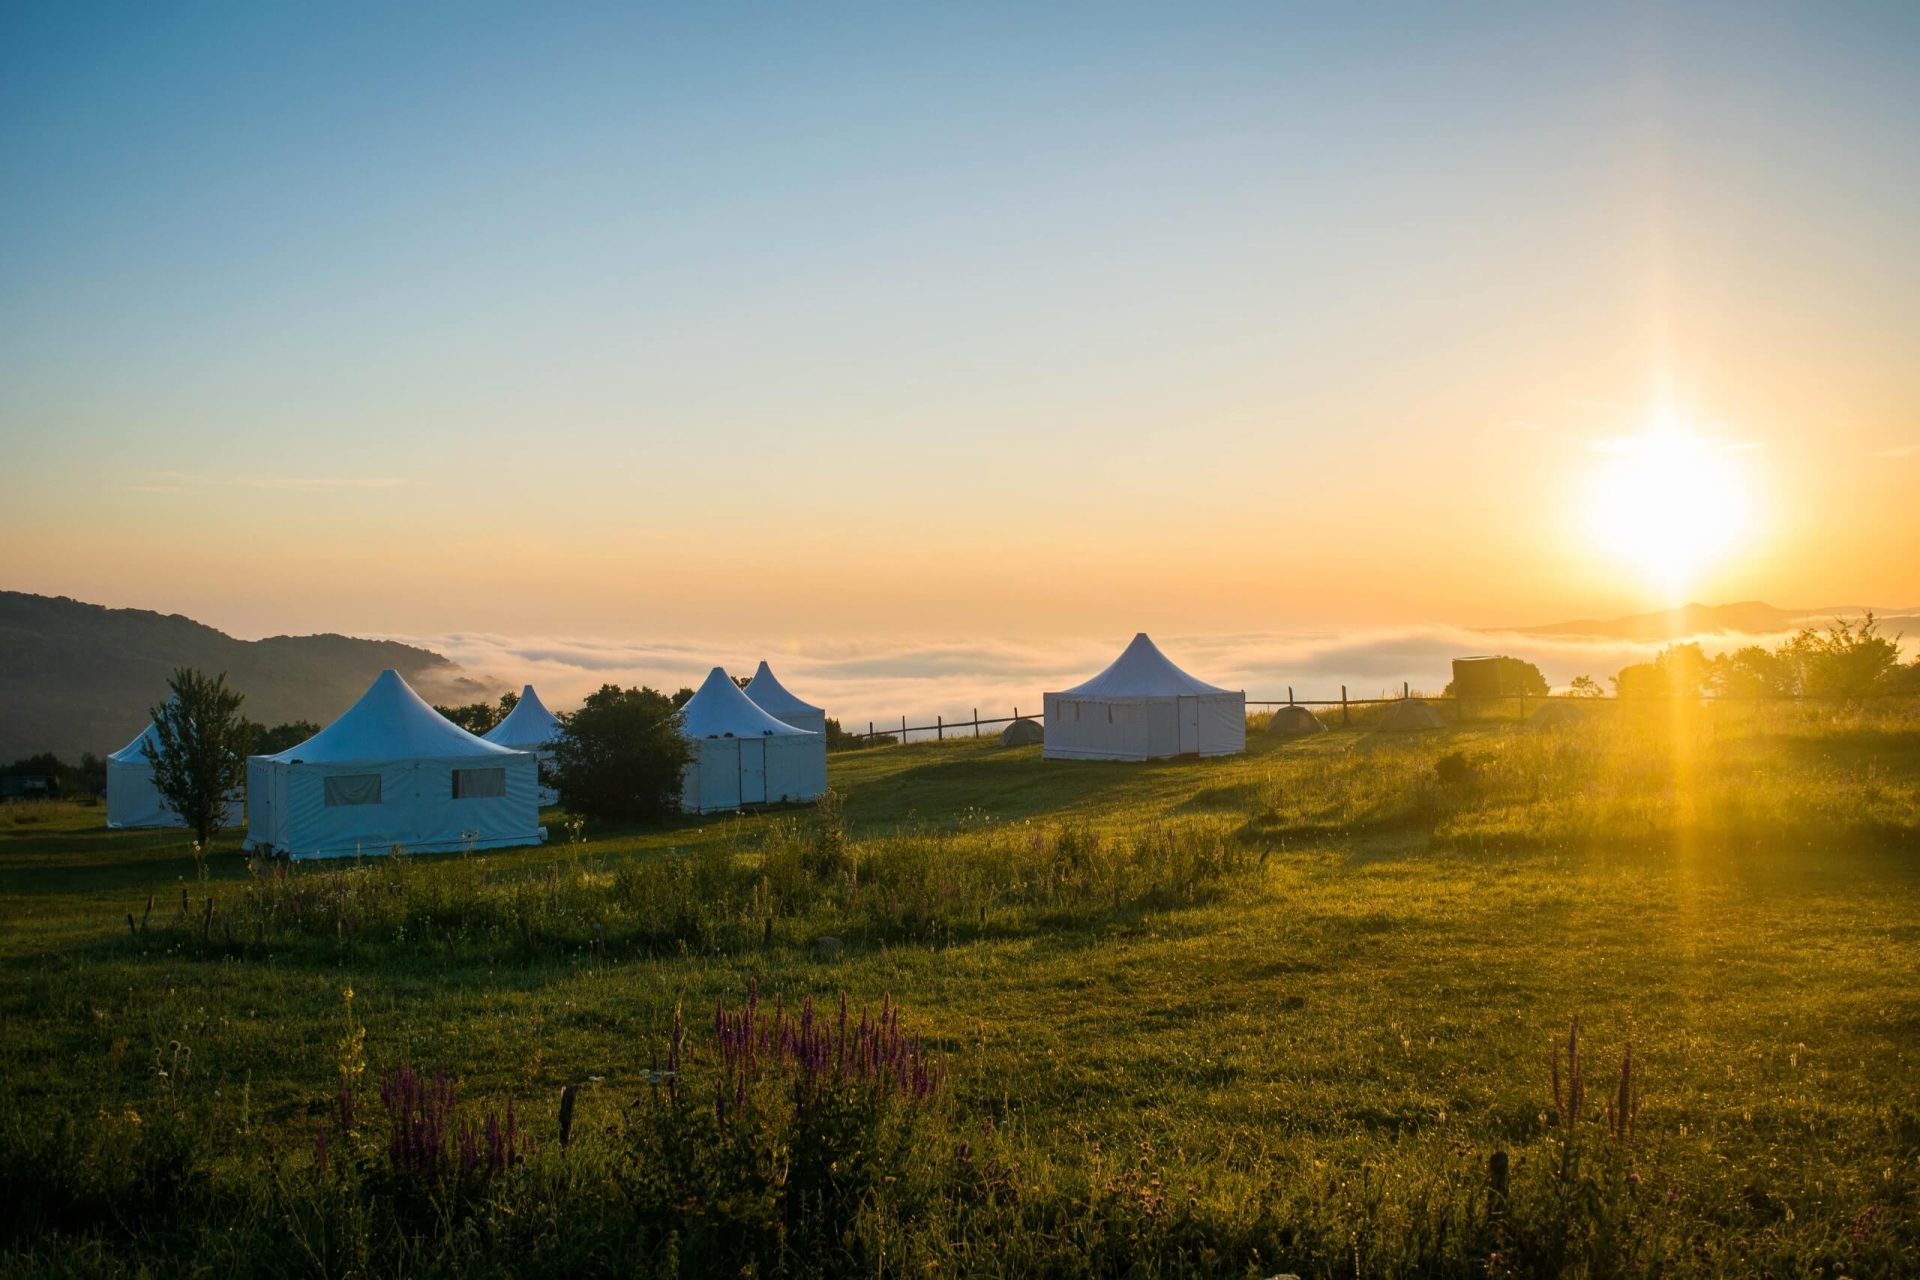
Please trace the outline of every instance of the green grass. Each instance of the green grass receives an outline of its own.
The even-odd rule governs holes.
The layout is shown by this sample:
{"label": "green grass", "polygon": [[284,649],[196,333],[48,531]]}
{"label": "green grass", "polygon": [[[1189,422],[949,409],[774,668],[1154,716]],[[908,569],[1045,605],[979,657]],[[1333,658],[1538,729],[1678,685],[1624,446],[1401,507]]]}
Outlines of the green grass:
{"label": "green grass", "polygon": [[[223,842],[202,862],[179,834],[105,832],[99,810],[42,806],[27,822],[0,821],[0,1196],[0,1270],[177,1273],[811,1271],[934,1274],[1904,1274],[1920,1269],[1920,714],[1897,704],[1850,711],[1796,705],[1672,714],[1610,707],[1594,725],[1548,735],[1490,723],[1404,740],[1348,729],[1281,745],[1254,733],[1244,758],[1131,765],[1055,761],[968,740],[833,756],[843,830],[823,832],[810,809],[621,831],[587,825],[585,845],[259,870]],[[843,1110],[802,1114],[777,1080],[755,1080],[754,1127],[727,1130],[710,1116],[716,1060],[699,1047],[716,1000],[738,1005],[755,982],[763,1000],[895,1000],[949,1074],[927,1104],[847,1095]],[[515,1104],[541,1145],[530,1161],[480,1185],[399,1182],[384,1160],[377,1077],[402,1060],[455,1075],[470,1106]],[[327,1176],[314,1168],[352,1023],[365,1029],[358,1138],[336,1138]],[[1580,1017],[1589,1103],[1573,1123],[1555,1112],[1548,1052]],[[646,1077],[665,1053],[677,1007],[695,1032],[678,1111]],[[1639,1112],[1624,1142],[1605,1119],[1631,1041]],[[560,1088],[579,1090],[573,1145],[554,1141]],[[1504,1210],[1488,1192],[1488,1161],[1499,1150],[1513,1170]]]}

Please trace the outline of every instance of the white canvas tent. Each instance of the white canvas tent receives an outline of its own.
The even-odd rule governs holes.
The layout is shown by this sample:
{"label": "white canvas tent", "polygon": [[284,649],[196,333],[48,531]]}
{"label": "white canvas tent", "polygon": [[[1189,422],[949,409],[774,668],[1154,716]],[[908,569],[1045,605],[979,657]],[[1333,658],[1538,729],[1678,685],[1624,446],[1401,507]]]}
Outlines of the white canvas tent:
{"label": "white canvas tent", "polygon": [[537,767],[534,755],[485,742],[437,714],[393,669],[383,671],[355,704],[318,734],[280,754],[249,759],[249,849],[267,848],[298,858],[384,854],[398,847],[413,852],[492,848],[537,843],[545,834],[538,822]]}
{"label": "white canvas tent", "polygon": [[1167,658],[1145,633],[1138,633],[1121,656],[1097,676],[1071,689],[1044,694],[1044,758],[1142,760],[1193,754],[1205,756],[1240,753],[1245,750],[1245,693],[1218,688],[1186,673]]}
{"label": "white canvas tent", "polygon": [[714,667],[697,693],[681,710],[681,730],[692,746],[693,756],[683,776],[682,806],[685,811],[703,813],[730,810],[753,804],[814,800],[826,789],[824,737],[783,723],[752,702],[721,667]]}
{"label": "white canvas tent", "polygon": [[775,718],[793,727],[821,735],[823,750],[827,715],[823,709],[803,701],[785,688],[773,674],[767,662],[762,660],[744,691],[751,701]]}
{"label": "white canvas tent", "polygon": [[[527,684],[523,689],[513,709],[496,725],[483,736],[484,740],[509,749],[532,752],[544,767],[552,764],[551,744],[561,731],[560,721],[542,704],[532,684]],[[539,802],[543,805],[556,804],[559,798],[557,792],[543,783],[539,788]]]}
{"label": "white canvas tent", "polygon": [[[143,749],[149,741],[158,752],[160,743],[156,727],[150,723],[131,743],[106,757],[107,798],[106,802],[108,828],[172,828],[186,826],[160,794],[154,783],[153,768]],[[242,797],[237,790],[229,798],[222,825],[234,825],[240,821],[243,813]]]}

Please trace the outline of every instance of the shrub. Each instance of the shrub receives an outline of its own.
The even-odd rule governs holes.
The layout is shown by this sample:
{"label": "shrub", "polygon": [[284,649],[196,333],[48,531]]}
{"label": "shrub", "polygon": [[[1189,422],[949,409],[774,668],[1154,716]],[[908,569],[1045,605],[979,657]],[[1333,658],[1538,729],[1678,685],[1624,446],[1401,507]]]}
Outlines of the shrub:
{"label": "shrub", "polygon": [[562,732],[554,744],[550,780],[568,808],[593,817],[627,820],[653,820],[678,809],[682,774],[691,758],[691,748],[680,732],[677,710],[669,698],[649,688],[622,689],[609,683],[590,696],[579,710],[561,718]]}

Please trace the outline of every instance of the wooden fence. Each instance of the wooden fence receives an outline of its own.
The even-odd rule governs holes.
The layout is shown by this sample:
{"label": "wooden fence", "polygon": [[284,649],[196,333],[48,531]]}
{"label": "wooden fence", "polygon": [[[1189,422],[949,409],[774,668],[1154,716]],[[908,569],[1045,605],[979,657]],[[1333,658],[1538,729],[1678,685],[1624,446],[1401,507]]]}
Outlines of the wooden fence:
{"label": "wooden fence", "polygon": [[[1531,708],[1554,700],[1593,705],[1618,705],[1624,702],[1669,701],[1673,700],[1759,703],[1817,701],[1854,701],[1860,698],[1803,694],[1757,695],[1702,694],[1669,698],[1642,699],[1560,693],[1534,694],[1522,693],[1462,698],[1457,695],[1418,695],[1421,701],[1449,707],[1456,722],[1470,718],[1497,718],[1508,704],[1513,704],[1518,720],[1525,721]],[[912,725],[904,714],[898,727],[870,720],[866,733],[851,732],[848,736],[871,746],[882,743],[905,744],[916,733],[922,741],[981,736],[981,728],[1006,725],[1023,716],[1017,706],[1009,717],[982,718],[975,707],[970,718],[947,721],[939,715],[932,724]],[[1409,682],[1403,682],[1401,695],[1367,698],[1349,696],[1347,685],[1342,685],[1339,698],[1296,698],[1290,685],[1285,699],[1247,699],[1248,709],[1294,706],[1340,709],[1342,724],[1351,724],[1351,708],[1389,704],[1413,698]],[[1920,697],[1914,690],[1870,692],[1861,698]],[[1039,714],[1023,717],[1040,721]]]}

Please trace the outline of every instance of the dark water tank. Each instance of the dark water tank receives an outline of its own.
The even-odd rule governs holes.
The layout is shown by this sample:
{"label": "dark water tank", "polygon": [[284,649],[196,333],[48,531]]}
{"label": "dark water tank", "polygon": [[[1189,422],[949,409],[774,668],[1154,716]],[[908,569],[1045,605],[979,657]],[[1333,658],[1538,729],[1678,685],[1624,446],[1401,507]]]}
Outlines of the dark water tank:
{"label": "dark water tank", "polygon": [[1453,693],[1460,698],[1497,698],[1522,692],[1518,672],[1526,665],[1506,656],[1475,656],[1453,659]]}

